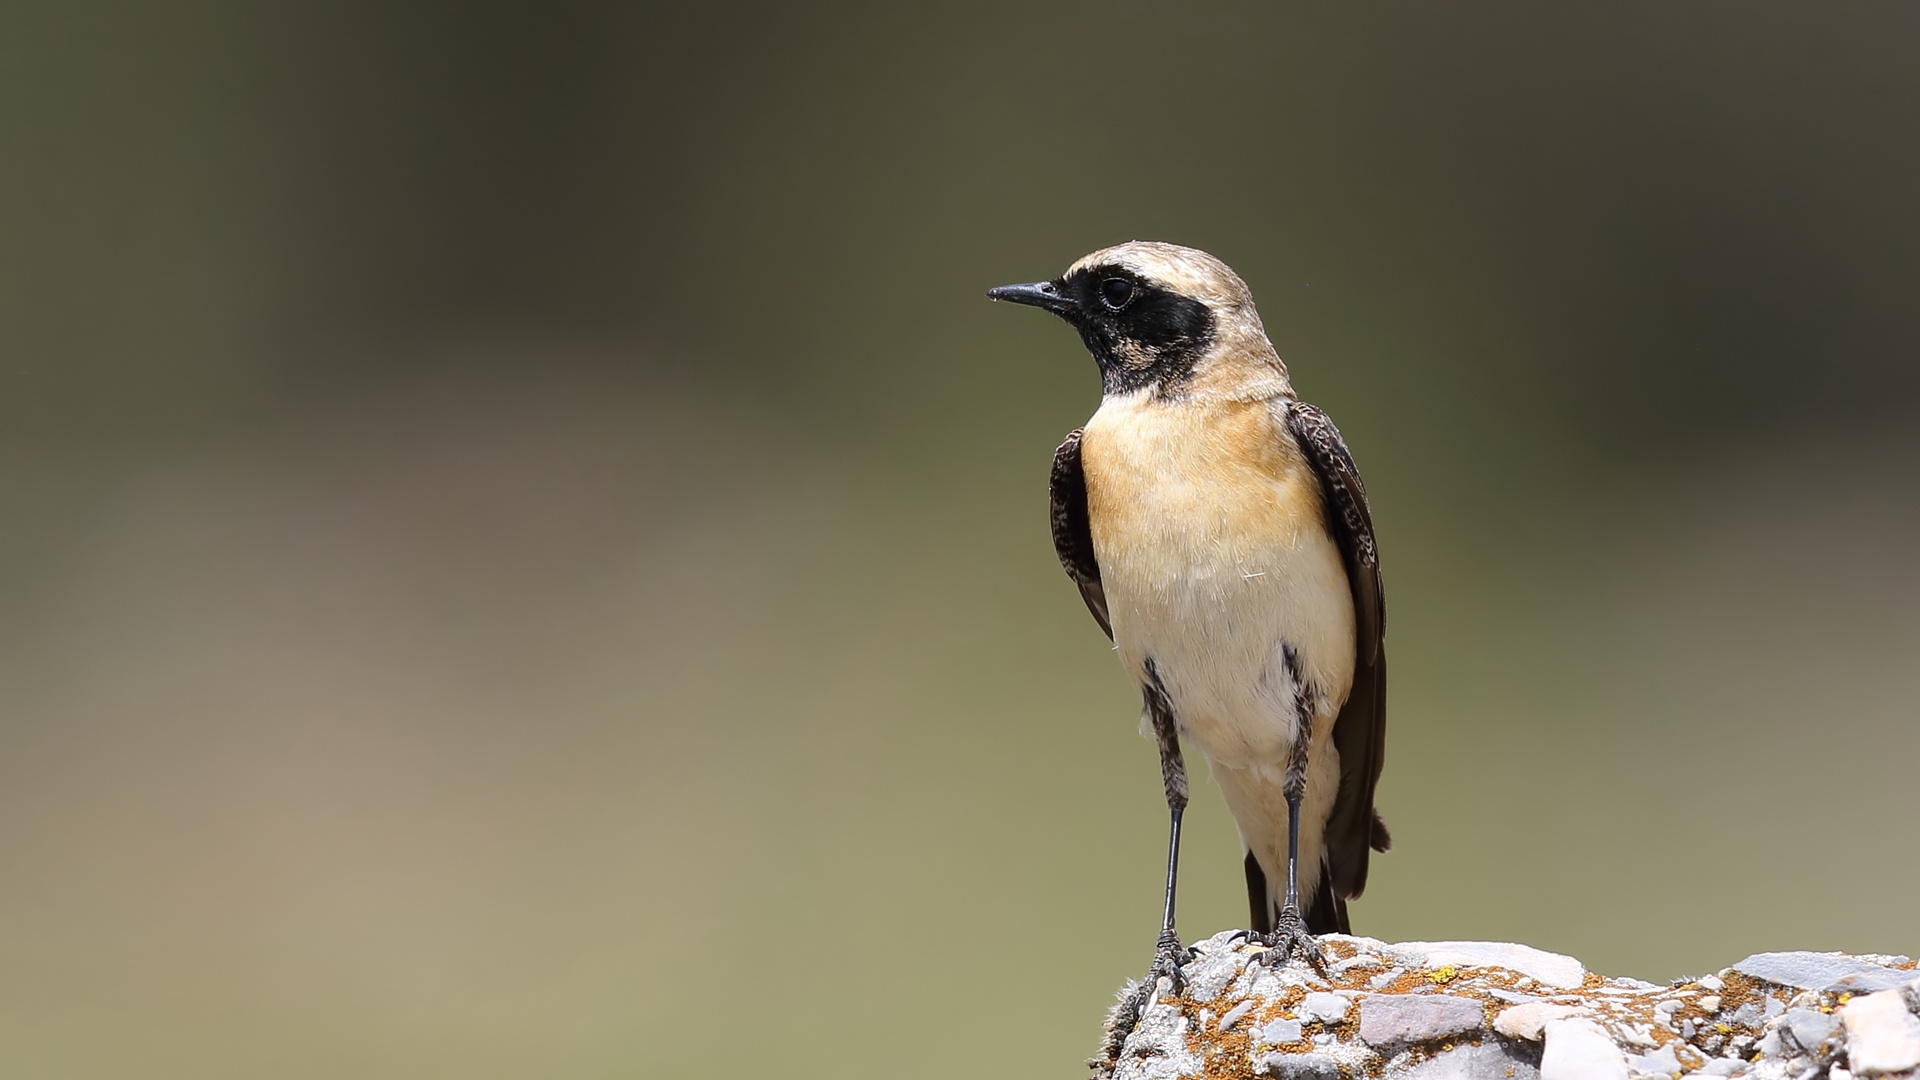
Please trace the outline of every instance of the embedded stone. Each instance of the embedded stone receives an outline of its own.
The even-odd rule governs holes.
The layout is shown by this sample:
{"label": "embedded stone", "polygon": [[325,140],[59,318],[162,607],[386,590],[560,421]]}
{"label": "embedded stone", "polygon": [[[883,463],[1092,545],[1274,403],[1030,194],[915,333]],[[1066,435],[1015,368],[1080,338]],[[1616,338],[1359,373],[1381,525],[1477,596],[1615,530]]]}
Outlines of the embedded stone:
{"label": "embedded stone", "polygon": [[1545,1029],[1545,1043],[1540,1066],[1541,1080],[1629,1080],[1628,1065],[1624,1054],[1600,1025],[1589,1019],[1566,1019],[1549,1022]]}
{"label": "embedded stone", "polygon": [[1338,1063],[1328,1056],[1315,1053],[1297,1054],[1269,1053],[1256,1063],[1260,1075],[1276,1078],[1276,1080],[1340,1080],[1341,1073]]}
{"label": "embedded stone", "polygon": [[1577,989],[1587,976],[1585,967],[1575,958],[1513,943],[1472,941],[1402,943],[1395,950],[1420,955],[1430,970],[1449,966],[1468,967],[1497,967],[1521,973],[1537,981],[1559,989]]}
{"label": "embedded stone", "polygon": [[1314,992],[1306,995],[1298,1011],[1303,1018],[1329,1024],[1338,1023],[1346,1017],[1350,1006],[1349,999],[1342,995],[1323,992]]}
{"label": "embedded stone", "polygon": [[1482,1004],[1474,999],[1449,995],[1370,995],[1360,1000],[1360,1039],[1373,1046],[1390,1046],[1424,1042],[1479,1030],[1485,1021]]}
{"label": "embedded stone", "polygon": [[1666,1080],[1683,1071],[1673,1046],[1670,1044],[1646,1054],[1630,1056],[1626,1058],[1629,1076],[1657,1078]]}
{"label": "embedded stone", "polygon": [[1572,1017],[1582,1010],[1577,1006],[1545,1002],[1530,1002],[1505,1009],[1496,1015],[1493,1026],[1496,1032],[1507,1037],[1537,1043],[1543,1038],[1544,1028],[1548,1022]]}
{"label": "embedded stone", "polygon": [[1479,1045],[1465,1043],[1413,1064],[1398,1075],[1404,1080],[1486,1080],[1491,1077],[1500,1080],[1538,1080],[1538,1069],[1529,1060],[1513,1056],[1495,1042],[1490,1041]]}
{"label": "embedded stone", "polygon": [[1846,1034],[1849,1066],[1856,1075],[1873,1076],[1903,1072],[1920,1066],[1920,1019],[1909,1012],[1903,995],[1893,989],[1854,998],[1839,1011]]}
{"label": "embedded stone", "polygon": [[1914,972],[1894,969],[1862,959],[1841,954],[1808,952],[1773,952],[1754,954],[1734,965],[1732,970],[1758,980],[1805,990],[1863,993],[1893,989],[1913,980]]}
{"label": "embedded stone", "polygon": [[1299,1042],[1303,1037],[1303,1028],[1300,1019],[1283,1019],[1272,1020],[1261,1030],[1261,1038],[1268,1044],[1278,1045]]}

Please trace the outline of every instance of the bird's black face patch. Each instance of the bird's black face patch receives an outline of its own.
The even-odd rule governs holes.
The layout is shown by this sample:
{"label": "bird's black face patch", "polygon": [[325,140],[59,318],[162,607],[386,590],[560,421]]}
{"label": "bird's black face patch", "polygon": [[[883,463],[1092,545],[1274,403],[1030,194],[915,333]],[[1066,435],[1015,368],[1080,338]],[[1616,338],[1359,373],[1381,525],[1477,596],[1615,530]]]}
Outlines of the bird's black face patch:
{"label": "bird's black face patch", "polygon": [[1074,301],[1073,310],[1065,316],[1075,325],[1100,369],[1105,394],[1129,393],[1157,384],[1164,389],[1176,388],[1186,380],[1214,340],[1215,316],[1202,301],[1177,294],[1128,270],[1113,266],[1094,266],[1077,271],[1057,283],[1058,292]]}

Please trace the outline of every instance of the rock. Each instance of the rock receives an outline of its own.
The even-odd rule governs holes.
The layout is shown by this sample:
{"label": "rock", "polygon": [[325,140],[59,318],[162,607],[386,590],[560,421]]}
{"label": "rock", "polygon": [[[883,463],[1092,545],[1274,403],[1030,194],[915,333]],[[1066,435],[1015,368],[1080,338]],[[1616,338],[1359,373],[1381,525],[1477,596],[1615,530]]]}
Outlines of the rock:
{"label": "rock", "polygon": [[[1094,1064],[1102,1080],[1200,1080],[1206,1077],[1282,1077],[1282,1080],[1670,1080],[1680,1076],[1747,1080],[1920,1080],[1920,973],[1909,959],[1839,954],[1775,953],[1747,959],[1726,972],[1673,986],[1589,974],[1576,961],[1572,969],[1552,970],[1553,954],[1497,943],[1386,943],[1367,938],[1327,934],[1322,940],[1329,966],[1324,978],[1299,961],[1276,966],[1254,962],[1261,950],[1231,932],[1195,944],[1178,991],[1169,979],[1137,1014],[1116,1010],[1110,1022],[1128,1027],[1113,1033],[1108,1056]],[[1857,994],[1845,988],[1890,983],[1887,989]],[[1579,970],[1578,987],[1559,986]]]}
{"label": "rock", "polygon": [[1288,1044],[1301,1041],[1303,1037],[1303,1025],[1298,1019],[1277,1019],[1268,1023],[1261,1031],[1261,1038],[1266,1044],[1277,1045]]}
{"label": "rock", "polygon": [[1540,1069],[1541,1080],[1628,1080],[1629,1072],[1625,1056],[1603,1027],[1589,1019],[1564,1019],[1550,1022],[1545,1028],[1545,1044]]}
{"label": "rock", "polygon": [[1550,1021],[1568,1018],[1580,1012],[1580,1007],[1546,1002],[1532,1002],[1505,1009],[1495,1017],[1494,1028],[1496,1032],[1507,1037],[1533,1042],[1539,1041],[1543,1038],[1544,1026]]}
{"label": "rock", "polygon": [[1314,1053],[1302,1054],[1287,1054],[1273,1053],[1265,1056],[1259,1063],[1258,1070],[1261,1075],[1287,1080],[1340,1080],[1340,1071],[1338,1063],[1326,1055]]}
{"label": "rock", "polygon": [[1182,1012],[1163,1000],[1144,1008],[1136,1027],[1126,1042],[1126,1052],[1134,1069],[1125,1074],[1138,1080],[1168,1080],[1199,1075],[1204,1067],[1202,1058],[1191,1050],[1185,1037],[1188,1026]]}
{"label": "rock", "polygon": [[1497,967],[1521,973],[1537,981],[1559,989],[1578,989],[1587,975],[1584,966],[1574,958],[1512,943],[1466,941],[1462,942],[1411,942],[1397,946],[1398,951],[1419,955],[1428,969],[1448,967]]}
{"label": "rock", "polygon": [[1406,1080],[1487,1080],[1492,1077],[1501,1080],[1537,1080],[1539,1072],[1529,1061],[1512,1057],[1500,1046],[1490,1043],[1478,1044],[1466,1043],[1413,1064],[1400,1074]]}
{"label": "rock", "polygon": [[1346,1017],[1350,1006],[1348,998],[1338,994],[1322,992],[1308,993],[1297,1011],[1303,1018],[1327,1024],[1338,1023]]}
{"label": "rock", "polygon": [[1615,1031],[1617,1040],[1625,1045],[1649,1049],[1658,1045],[1658,1040],[1654,1037],[1651,1025],[1638,1025],[1630,1023],[1624,1023],[1617,1026]]}
{"label": "rock", "polygon": [[1896,990],[1885,990],[1854,999],[1841,1008],[1840,1013],[1847,1040],[1848,1061],[1853,1074],[1871,1076],[1903,1072],[1920,1066],[1920,1020],[1909,1011],[1904,997]]}
{"label": "rock", "polygon": [[1181,975],[1187,984],[1186,993],[1197,1000],[1211,999],[1216,996],[1241,973],[1248,959],[1220,940],[1220,935],[1196,946],[1199,956],[1181,967]]}
{"label": "rock", "polygon": [[1898,970],[1862,959],[1841,954],[1805,952],[1757,953],[1734,965],[1732,970],[1755,979],[1802,990],[1861,993],[1893,989],[1913,980],[1913,972]]}
{"label": "rock", "polygon": [[1628,1056],[1626,1060],[1630,1077],[1655,1077],[1667,1080],[1682,1071],[1677,1054],[1671,1043],[1650,1053]]}
{"label": "rock", "polygon": [[1371,995],[1360,1000],[1359,1037],[1371,1046],[1384,1047],[1426,1042],[1480,1030],[1484,1021],[1484,1008],[1478,1000],[1450,995]]}

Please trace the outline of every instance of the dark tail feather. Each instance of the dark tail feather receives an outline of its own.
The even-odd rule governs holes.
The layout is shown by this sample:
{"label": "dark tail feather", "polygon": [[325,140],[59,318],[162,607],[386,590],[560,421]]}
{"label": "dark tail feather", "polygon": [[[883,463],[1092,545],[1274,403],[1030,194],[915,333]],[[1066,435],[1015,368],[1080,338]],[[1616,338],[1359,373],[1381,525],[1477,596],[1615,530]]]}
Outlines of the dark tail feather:
{"label": "dark tail feather", "polygon": [[1264,873],[1253,853],[1249,851],[1246,855],[1244,865],[1250,911],[1250,928],[1254,933],[1262,935],[1270,934],[1274,927],[1274,910]]}
{"label": "dark tail feather", "polygon": [[[1309,931],[1314,934],[1336,933],[1351,934],[1346,901],[1334,890],[1331,872],[1323,865],[1318,885],[1304,912]],[[1251,931],[1264,936],[1273,932],[1277,911],[1263,871],[1253,853],[1248,851],[1244,863],[1245,877],[1248,890]],[[1384,826],[1379,833],[1384,838]]]}
{"label": "dark tail feather", "polygon": [[1351,934],[1345,900],[1334,891],[1331,872],[1323,866],[1315,893],[1304,914],[1310,932],[1316,935],[1331,933]]}
{"label": "dark tail feather", "polygon": [[1370,834],[1370,846],[1375,852],[1385,853],[1391,849],[1391,839],[1386,824],[1376,809],[1373,813]]}

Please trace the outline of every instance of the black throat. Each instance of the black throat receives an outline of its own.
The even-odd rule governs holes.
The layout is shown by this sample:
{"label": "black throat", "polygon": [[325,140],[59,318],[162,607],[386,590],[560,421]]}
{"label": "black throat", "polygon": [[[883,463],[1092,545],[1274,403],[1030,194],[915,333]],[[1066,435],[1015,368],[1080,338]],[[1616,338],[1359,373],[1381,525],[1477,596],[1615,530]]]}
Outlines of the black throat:
{"label": "black throat", "polygon": [[[1066,317],[1074,323],[1100,370],[1104,394],[1127,394],[1157,385],[1163,391],[1176,391],[1191,378],[1195,367],[1214,342],[1217,318],[1205,303],[1169,290],[1118,266],[1086,267],[1058,283],[1061,292],[1076,301],[1076,310]],[[1121,277],[1134,285],[1131,298],[1117,310],[1101,298],[1102,283]]]}

